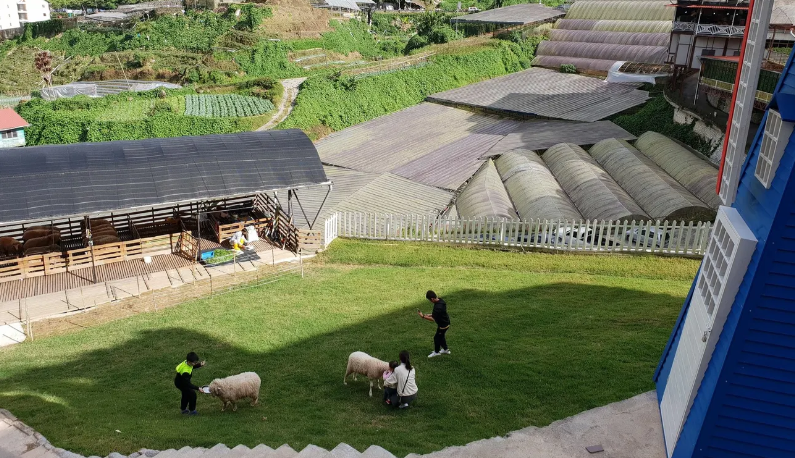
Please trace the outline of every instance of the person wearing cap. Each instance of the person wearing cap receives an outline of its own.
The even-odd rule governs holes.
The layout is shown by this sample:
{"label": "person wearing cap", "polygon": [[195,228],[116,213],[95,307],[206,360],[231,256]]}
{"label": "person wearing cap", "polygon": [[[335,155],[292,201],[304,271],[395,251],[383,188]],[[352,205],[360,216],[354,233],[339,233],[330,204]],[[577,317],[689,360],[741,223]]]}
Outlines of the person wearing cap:
{"label": "person wearing cap", "polygon": [[205,361],[199,362],[199,357],[194,351],[187,354],[185,361],[176,366],[176,375],[174,381],[176,388],[180,390],[182,394],[180,407],[182,414],[193,415],[197,415],[196,407],[198,386],[192,384],[191,379],[193,370],[205,366]]}

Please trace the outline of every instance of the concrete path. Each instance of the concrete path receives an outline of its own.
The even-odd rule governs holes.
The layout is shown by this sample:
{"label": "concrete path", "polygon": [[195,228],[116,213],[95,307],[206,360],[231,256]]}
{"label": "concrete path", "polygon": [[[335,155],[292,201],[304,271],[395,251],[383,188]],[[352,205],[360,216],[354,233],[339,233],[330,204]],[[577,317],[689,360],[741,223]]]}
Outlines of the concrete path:
{"label": "concrete path", "polygon": [[307,79],[305,78],[300,78],[286,79],[281,81],[284,88],[284,92],[277,112],[269,122],[256,130],[261,131],[270,129],[285,119],[291,112],[295,105],[295,101],[298,94],[300,85]]}
{"label": "concrete path", "polygon": [[[498,437],[476,441],[463,446],[451,447],[425,455],[410,454],[406,458],[589,458],[665,458],[660,419],[656,393],[652,391],[627,400],[590,410],[557,422],[543,428],[530,427]],[[347,444],[342,443],[330,451],[311,444],[299,452],[286,444],[276,449],[261,444],[251,449],[240,445],[234,447],[218,444],[209,449],[186,447],[161,451],[143,449],[126,457],[117,453],[110,454],[108,458],[315,458],[396,458],[393,454],[374,444],[361,453]],[[0,458],[84,458],[79,455],[53,447],[39,434],[15,419],[6,411],[0,410]],[[605,450],[591,454],[585,450],[587,446],[600,445]]]}

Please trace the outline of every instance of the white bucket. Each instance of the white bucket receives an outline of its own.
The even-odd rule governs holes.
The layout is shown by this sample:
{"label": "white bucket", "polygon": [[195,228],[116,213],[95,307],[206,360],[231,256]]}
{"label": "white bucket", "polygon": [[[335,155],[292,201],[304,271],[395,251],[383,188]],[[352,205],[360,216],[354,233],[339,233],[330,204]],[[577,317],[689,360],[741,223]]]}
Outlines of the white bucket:
{"label": "white bucket", "polygon": [[152,260],[151,256],[144,256],[143,260],[144,260],[145,264],[146,262],[147,264],[152,262]]}

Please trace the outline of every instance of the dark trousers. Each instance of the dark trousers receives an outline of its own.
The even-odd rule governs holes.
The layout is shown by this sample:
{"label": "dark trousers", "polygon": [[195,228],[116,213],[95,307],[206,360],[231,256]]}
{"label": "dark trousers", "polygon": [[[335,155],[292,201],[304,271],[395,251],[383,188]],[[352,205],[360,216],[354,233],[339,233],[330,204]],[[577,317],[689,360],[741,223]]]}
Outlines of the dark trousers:
{"label": "dark trousers", "polygon": [[448,350],[448,348],[445,335],[450,326],[446,326],[448,327],[442,328],[437,327],[437,330],[434,339],[435,350],[434,351],[438,353],[441,349]]}
{"label": "dark trousers", "polygon": [[180,407],[182,411],[188,408],[192,411],[196,410],[197,397],[197,393],[192,388],[188,387],[178,387],[177,388],[182,392]]}
{"label": "dark trousers", "polygon": [[391,407],[399,407],[399,405],[404,403],[409,404],[415,400],[417,396],[416,394],[409,396],[399,396],[396,388],[384,387],[384,393],[383,398],[385,403],[389,399]]}

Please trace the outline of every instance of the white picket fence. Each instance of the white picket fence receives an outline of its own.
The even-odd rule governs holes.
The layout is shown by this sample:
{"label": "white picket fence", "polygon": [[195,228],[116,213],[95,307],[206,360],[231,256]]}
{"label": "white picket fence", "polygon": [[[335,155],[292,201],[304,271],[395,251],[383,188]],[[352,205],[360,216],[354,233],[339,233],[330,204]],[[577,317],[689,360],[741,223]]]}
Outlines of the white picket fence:
{"label": "white picket fence", "polygon": [[328,246],[336,237],[382,240],[417,241],[508,247],[519,247],[574,252],[640,252],[690,256],[703,256],[712,228],[712,223],[694,223],[659,221],[563,221],[531,220],[527,221],[485,218],[472,219],[450,218],[427,215],[403,215],[351,212],[339,212],[326,219],[324,245]]}

